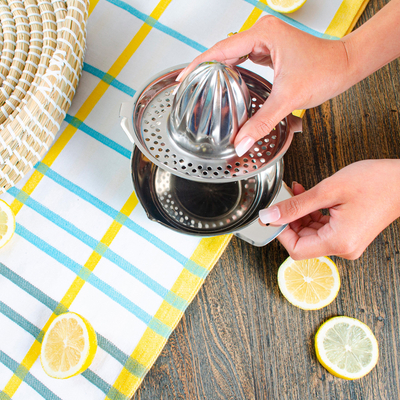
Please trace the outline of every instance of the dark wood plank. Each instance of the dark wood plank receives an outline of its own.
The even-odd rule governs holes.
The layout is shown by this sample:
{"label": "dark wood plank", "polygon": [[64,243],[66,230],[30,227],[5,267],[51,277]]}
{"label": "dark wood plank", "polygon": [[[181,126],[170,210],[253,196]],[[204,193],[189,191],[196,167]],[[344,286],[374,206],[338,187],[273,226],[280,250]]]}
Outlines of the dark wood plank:
{"label": "dark wood plank", "polygon": [[[156,362],[134,397],[135,400],[164,399],[400,399],[400,244],[400,221],[398,220],[381,233],[357,261],[349,261],[333,257],[340,271],[342,286],[337,299],[330,305],[322,310],[307,312],[290,305],[280,294],[276,277],[278,268],[288,255],[285,250],[276,240],[263,248],[256,248],[238,239],[234,238],[190,306]],[[309,188],[352,162],[370,158],[398,158],[400,154],[400,62],[396,60],[337,98],[307,112],[304,118],[304,133],[296,136],[285,158],[285,181],[290,184],[294,179]],[[345,315],[357,318],[369,325],[377,337],[380,348],[380,358],[377,366],[368,376],[356,381],[346,381],[333,377],[317,361],[314,350],[314,336],[317,329],[326,319],[338,315]],[[371,0],[359,23],[363,23],[387,2]]]}

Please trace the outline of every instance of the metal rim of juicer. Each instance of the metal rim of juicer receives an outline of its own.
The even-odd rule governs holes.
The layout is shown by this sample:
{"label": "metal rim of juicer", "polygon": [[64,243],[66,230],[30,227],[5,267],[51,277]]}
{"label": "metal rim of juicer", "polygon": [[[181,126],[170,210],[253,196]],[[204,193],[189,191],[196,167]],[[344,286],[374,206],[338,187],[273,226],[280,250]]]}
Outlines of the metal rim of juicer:
{"label": "metal rim of juicer", "polygon": [[[283,157],[293,138],[294,130],[289,127],[289,118],[284,119],[267,135],[255,143],[247,153],[240,157],[234,152],[229,157],[216,159],[204,158],[188,152],[178,146],[168,131],[168,117],[171,111],[174,96],[173,92],[179,84],[175,79],[187,64],[164,71],[150,81],[142,90],[137,92],[132,103],[122,103],[120,114],[124,118],[121,124],[130,139],[148,159],[162,169],[185,179],[201,182],[223,183],[237,181],[254,177],[270,167]],[[236,67],[239,71],[249,90],[251,97],[253,113],[262,106],[267,99],[271,91],[272,85],[260,76],[250,71],[240,67]]]}
{"label": "metal rim of juicer", "polygon": [[143,154],[136,146],[131,159],[132,176],[136,194],[149,219],[159,223],[178,232],[195,235],[208,236],[232,233],[247,226],[258,219],[258,211],[269,206],[274,200],[282,186],[283,166],[283,160],[278,161],[270,167],[260,172],[255,176],[237,181],[227,182],[217,185],[207,181],[199,182],[182,178],[156,165]]}

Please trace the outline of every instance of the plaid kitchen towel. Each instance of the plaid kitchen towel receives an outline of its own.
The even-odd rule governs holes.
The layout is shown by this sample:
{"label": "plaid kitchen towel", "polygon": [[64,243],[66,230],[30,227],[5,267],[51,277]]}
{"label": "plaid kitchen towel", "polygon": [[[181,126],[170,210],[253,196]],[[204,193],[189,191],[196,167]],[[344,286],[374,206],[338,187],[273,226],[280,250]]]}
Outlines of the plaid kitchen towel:
{"label": "plaid kitchen towel", "polygon": [[[152,76],[172,66],[188,62],[231,32],[247,29],[264,14],[274,14],[297,27],[318,36],[334,39],[345,35],[352,27],[368,1],[310,0],[298,11],[289,16],[276,14],[260,0],[206,0],[198,1],[176,0],[92,0],[89,11],[87,49],[83,74],[71,107],[55,142],[46,155],[22,181],[1,196],[12,208],[16,216],[16,231],[10,242],[0,250],[0,399],[61,399],[65,400],[114,399],[130,399],[151,367],[186,309],[230,240],[230,236],[202,238],[175,233],[148,220],[133,191],[130,172],[131,144],[119,124],[119,108],[121,103],[132,98],[138,88]],[[64,381],[50,378],[42,370],[39,357],[43,334],[55,317],[68,310],[76,312],[90,321],[97,334],[99,347],[92,365],[82,374]],[[271,79],[264,71],[247,61],[244,66]]]}

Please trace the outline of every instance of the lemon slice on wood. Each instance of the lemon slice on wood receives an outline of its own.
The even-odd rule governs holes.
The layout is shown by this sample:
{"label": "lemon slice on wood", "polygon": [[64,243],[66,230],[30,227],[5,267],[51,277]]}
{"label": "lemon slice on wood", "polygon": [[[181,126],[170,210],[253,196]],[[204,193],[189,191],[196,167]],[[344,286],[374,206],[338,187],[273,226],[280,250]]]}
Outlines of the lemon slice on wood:
{"label": "lemon slice on wood", "polygon": [[377,363],[379,355],[378,343],[374,335],[368,326],[356,319],[344,316],[338,316],[330,319],[320,326],[316,334],[315,341],[316,355],[321,364],[332,374],[337,377],[349,380],[358,379],[369,373]]}
{"label": "lemon slice on wood", "polygon": [[15,217],[10,207],[7,203],[0,199],[0,248],[4,246],[12,237],[15,230]]}
{"label": "lemon slice on wood", "polygon": [[70,312],[57,316],[51,324],[44,336],[41,349],[41,363],[44,370],[48,375],[54,378],[63,379],[71,377],[81,373],[87,369],[93,361],[97,348],[97,338],[94,330],[88,321],[76,313]]}
{"label": "lemon slice on wood", "polygon": [[272,9],[275,11],[282,13],[291,13],[297,10],[303,6],[305,4],[306,0],[267,0],[267,5]]}
{"label": "lemon slice on wood", "polygon": [[289,302],[298,307],[305,310],[314,310],[322,308],[331,303],[336,297],[340,288],[340,276],[337,268],[334,262],[328,257],[322,257],[311,259],[295,261],[290,257],[283,262],[278,271],[278,284],[281,291],[284,296]]}

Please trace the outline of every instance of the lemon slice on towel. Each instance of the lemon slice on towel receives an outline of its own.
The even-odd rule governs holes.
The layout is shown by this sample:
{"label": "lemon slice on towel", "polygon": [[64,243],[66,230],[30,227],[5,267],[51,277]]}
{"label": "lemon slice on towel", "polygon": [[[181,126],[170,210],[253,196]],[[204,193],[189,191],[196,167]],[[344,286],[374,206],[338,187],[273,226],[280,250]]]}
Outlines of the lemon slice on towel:
{"label": "lemon slice on towel", "polygon": [[15,217],[10,207],[7,203],[0,199],[0,248],[4,246],[12,237],[15,230]]}
{"label": "lemon slice on towel", "polygon": [[282,13],[291,13],[297,10],[303,6],[305,4],[306,0],[267,0],[267,5],[272,9],[275,11]]}
{"label": "lemon slice on towel", "polygon": [[285,298],[294,305],[305,310],[314,310],[322,308],[331,303],[336,297],[340,288],[340,276],[337,268],[334,262],[328,257],[322,257],[297,261],[289,257],[280,266],[278,272],[278,284],[281,291]]}
{"label": "lemon slice on towel", "polygon": [[75,313],[71,312],[67,312],[56,317],[48,329],[44,336],[41,351],[41,363],[44,370],[48,375],[54,378],[63,379],[71,377],[81,373],[87,369],[93,361],[97,348],[97,339],[95,331],[87,320]]}
{"label": "lemon slice on towel", "polygon": [[377,340],[368,326],[356,319],[344,316],[339,316],[330,319],[321,325],[316,334],[315,341],[316,355],[321,364],[331,373],[337,377],[349,380],[357,379],[363,377],[373,369],[378,360],[379,353]]}

